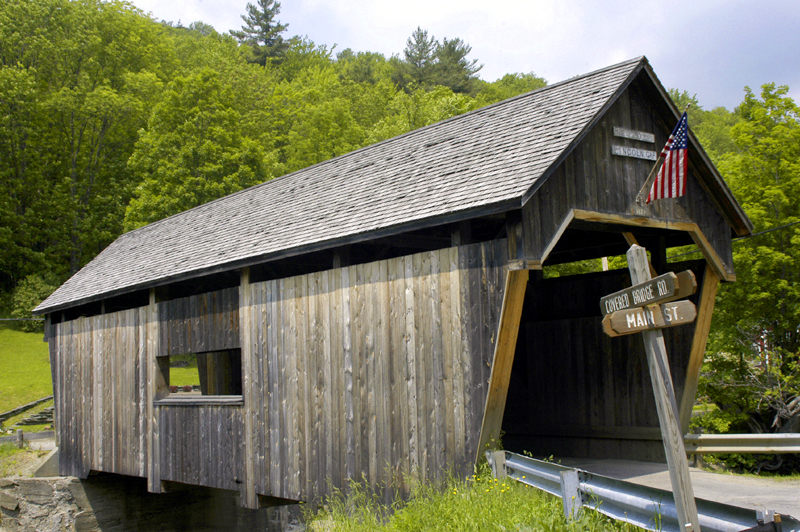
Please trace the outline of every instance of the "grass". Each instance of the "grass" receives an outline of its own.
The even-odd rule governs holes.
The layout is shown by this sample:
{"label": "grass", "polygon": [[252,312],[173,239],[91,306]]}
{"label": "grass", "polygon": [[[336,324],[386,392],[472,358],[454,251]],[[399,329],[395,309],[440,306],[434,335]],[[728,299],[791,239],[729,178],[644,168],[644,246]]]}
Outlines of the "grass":
{"label": "grass", "polygon": [[353,532],[382,531],[386,532],[439,531],[503,531],[508,530],[531,531],[621,531],[632,532],[639,529],[627,524],[613,521],[598,513],[584,509],[580,519],[570,523],[565,521],[561,499],[512,480],[498,481],[485,472],[465,480],[451,479],[439,485],[421,484],[413,488],[411,498],[405,502],[398,500],[388,506],[381,502],[381,498],[357,484],[353,484],[348,494],[337,492],[325,501],[319,510],[306,512],[307,529],[311,532]]}
{"label": "grass", "polygon": [[170,367],[169,374],[170,385],[175,385],[179,386],[188,385],[200,385],[196,355],[192,354],[185,354],[183,355],[176,355],[170,356],[170,364],[179,361],[185,361],[189,365],[185,367]]}
{"label": "grass", "polygon": [[52,394],[52,386],[48,348],[48,344],[42,341],[43,333],[28,333],[15,330],[9,323],[0,323],[0,412],[4,412],[32,401]]}
{"label": "grass", "polygon": [[14,427],[16,423],[29,416],[37,413],[48,407],[52,407],[54,403],[53,400],[49,400],[31,409],[16,416],[14,416],[3,422],[3,427],[0,431],[0,435],[7,435],[16,433],[16,428],[21,428],[25,433],[40,432],[47,430],[52,430],[52,426],[48,424],[29,425]]}
{"label": "grass", "polygon": [[0,478],[17,475],[18,476],[30,476],[33,467],[37,465],[39,461],[48,451],[33,450],[26,446],[20,449],[13,443],[4,443],[0,445]]}

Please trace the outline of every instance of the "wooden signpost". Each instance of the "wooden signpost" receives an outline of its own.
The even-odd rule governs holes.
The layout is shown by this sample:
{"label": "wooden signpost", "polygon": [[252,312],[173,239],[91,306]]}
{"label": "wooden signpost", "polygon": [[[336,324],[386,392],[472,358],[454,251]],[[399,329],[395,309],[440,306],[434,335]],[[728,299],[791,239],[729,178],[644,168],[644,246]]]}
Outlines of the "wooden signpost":
{"label": "wooden signpost", "polygon": [[678,415],[678,410],[662,332],[661,328],[688,323],[695,319],[696,313],[694,305],[688,301],[664,302],[691,295],[696,289],[696,281],[684,272],[680,274],[666,274],[652,279],[648,266],[647,254],[643,247],[634,245],[626,252],[633,286],[628,289],[612,294],[601,299],[601,308],[604,315],[603,326],[606,333],[612,336],[641,332],[643,338],[669,472],[679,521],[684,524],[686,531],[700,532],[698,517]]}
{"label": "wooden signpost", "polygon": [[693,322],[697,315],[695,304],[689,301],[677,301],[672,303],[648,305],[644,307],[618,311],[608,315],[603,320],[602,325],[606,334],[613,337],[641,332],[650,329],[659,329],[681,325]]}

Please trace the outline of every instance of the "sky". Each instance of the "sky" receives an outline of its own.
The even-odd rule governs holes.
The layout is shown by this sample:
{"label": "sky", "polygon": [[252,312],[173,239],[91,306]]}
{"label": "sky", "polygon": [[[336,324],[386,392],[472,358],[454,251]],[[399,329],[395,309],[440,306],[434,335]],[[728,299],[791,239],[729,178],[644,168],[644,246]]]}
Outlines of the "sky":
{"label": "sky", "polygon": [[[438,39],[459,37],[473,47],[469,57],[484,65],[478,76],[492,82],[507,73],[532,72],[553,83],[645,54],[664,86],[694,93],[703,108],[709,110],[721,105],[731,110],[743,101],[745,85],[758,94],[764,82],[790,86],[789,95],[800,104],[800,0],[676,0],[669,2],[650,0],[627,1],[615,0],[402,0],[282,0],[278,20],[289,25],[285,36],[302,35],[338,51],[345,50],[379,52],[387,56],[402,54],[407,39],[418,26]],[[133,4],[157,19],[188,24],[201,20],[222,33],[242,27],[241,15],[245,13],[248,0],[132,0]]]}

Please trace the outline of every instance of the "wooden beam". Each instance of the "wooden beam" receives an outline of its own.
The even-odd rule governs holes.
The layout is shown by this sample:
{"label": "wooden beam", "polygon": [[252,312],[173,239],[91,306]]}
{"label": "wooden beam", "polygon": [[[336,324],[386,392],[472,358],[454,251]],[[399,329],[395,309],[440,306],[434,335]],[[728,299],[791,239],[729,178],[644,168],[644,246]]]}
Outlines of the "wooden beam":
{"label": "wooden beam", "polygon": [[255,448],[253,440],[255,435],[254,420],[256,407],[255,403],[256,397],[253,372],[254,364],[253,346],[251,340],[251,325],[250,268],[246,267],[241,270],[239,293],[239,329],[242,364],[242,383],[244,434],[244,477],[240,493],[240,505],[246,508],[253,509],[259,509],[259,501],[255,488]]}
{"label": "wooden beam", "polygon": [[499,439],[514,358],[528,278],[528,270],[508,270],[507,275],[503,303],[499,322],[498,331],[484,412],[477,451],[476,462],[481,460],[487,447],[492,448],[496,446]]}
{"label": "wooden beam", "polygon": [[571,210],[564,219],[558,229],[542,252],[541,257],[537,260],[541,263],[544,263],[568,227],[575,218],[575,210]]}
{"label": "wooden beam", "polygon": [[735,281],[735,274],[726,269],[716,252],[695,223],[661,221],[643,217],[629,217],[620,215],[601,213],[577,209],[572,209],[572,213],[575,219],[592,222],[605,223],[682,231],[687,232],[699,248],[706,259],[714,268],[719,278],[726,281]]}
{"label": "wooden beam", "polygon": [[[692,532],[700,532],[699,522],[697,512],[680,424],[677,415],[678,411],[662,330],[646,330],[642,332],[650,375],[654,393],[665,452],[680,526],[691,525]],[[635,245],[629,249],[627,255],[631,280],[635,285],[650,280],[646,250],[642,247]]]}
{"label": "wooden beam", "polygon": [[719,279],[712,267],[707,264],[705,271],[697,309],[698,314],[687,369],[685,383],[679,413],[682,431],[685,435],[688,431],[697,389],[700,372],[712,319]]}
{"label": "wooden beam", "polygon": [[163,360],[158,357],[160,349],[159,319],[155,287],[149,290],[149,302],[147,313],[147,417],[148,424],[147,445],[148,472],[147,477],[147,490],[152,493],[161,493],[160,440],[158,410],[154,403],[168,394],[168,384],[162,370],[163,362],[169,362],[165,357]]}

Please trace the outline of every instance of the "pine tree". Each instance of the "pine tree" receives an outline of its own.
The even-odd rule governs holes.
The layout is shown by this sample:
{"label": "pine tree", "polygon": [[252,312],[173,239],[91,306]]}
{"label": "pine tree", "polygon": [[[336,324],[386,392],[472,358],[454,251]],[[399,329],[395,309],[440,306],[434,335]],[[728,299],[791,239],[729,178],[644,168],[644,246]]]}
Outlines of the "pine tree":
{"label": "pine tree", "polygon": [[274,0],[257,0],[257,4],[247,3],[247,15],[240,15],[245,24],[240,31],[231,30],[230,34],[236,38],[241,44],[252,46],[252,57],[249,61],[264,65],[268,61],[277,62],[290,46],[280,34],[285,31],[288,25],[274,19],[280,12],[281,3]]}

